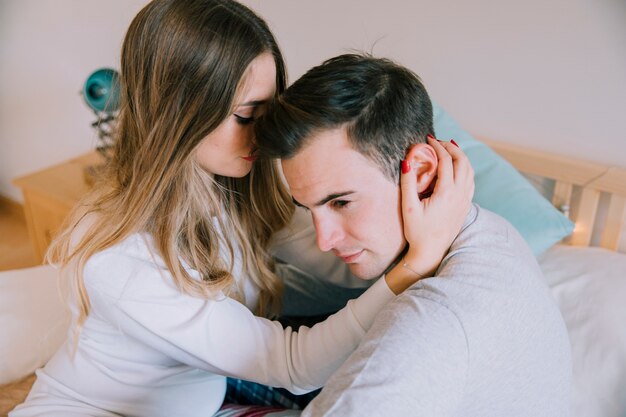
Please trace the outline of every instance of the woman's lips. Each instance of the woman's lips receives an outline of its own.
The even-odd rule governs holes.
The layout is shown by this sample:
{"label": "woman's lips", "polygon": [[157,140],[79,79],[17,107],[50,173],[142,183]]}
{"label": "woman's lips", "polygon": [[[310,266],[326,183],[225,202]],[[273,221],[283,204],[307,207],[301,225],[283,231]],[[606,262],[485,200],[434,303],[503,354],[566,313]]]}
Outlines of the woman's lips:
{"label": "woman's lips", "polygon": [[245,160],[250,162],[254,162],[257,159],[258,155],[257,153],[258,149],[259,148],[253,147],[252,151],[250,152],[248,156],[242,157]]}

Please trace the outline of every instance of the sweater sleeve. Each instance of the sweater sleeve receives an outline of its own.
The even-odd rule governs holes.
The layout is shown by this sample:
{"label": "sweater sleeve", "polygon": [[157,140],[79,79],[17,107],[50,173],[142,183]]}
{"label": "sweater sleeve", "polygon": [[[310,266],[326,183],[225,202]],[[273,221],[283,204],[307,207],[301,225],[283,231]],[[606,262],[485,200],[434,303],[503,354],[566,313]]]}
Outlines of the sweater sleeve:
{"label": "sweater sleeve", "polygon": [[96,255],[89,260],[85,269],[85,282],[92,306],[92,312],[126,335],[178,362],[219,374],[286,388],[295,393],[302,393],[321,387],[333,372],[339,367],[357,346],[372,323],[376,314],[394,295],[382,278],[358,298],[349,302],[347,306],[324,321],[310,328],[302,327],[296,331],[290,328],[285,329],[277,322],[254,316],[246,306],[228,297],[208,300],[184,294],[176,288],[168,271],[157,263],[119,253],[108,252]]}

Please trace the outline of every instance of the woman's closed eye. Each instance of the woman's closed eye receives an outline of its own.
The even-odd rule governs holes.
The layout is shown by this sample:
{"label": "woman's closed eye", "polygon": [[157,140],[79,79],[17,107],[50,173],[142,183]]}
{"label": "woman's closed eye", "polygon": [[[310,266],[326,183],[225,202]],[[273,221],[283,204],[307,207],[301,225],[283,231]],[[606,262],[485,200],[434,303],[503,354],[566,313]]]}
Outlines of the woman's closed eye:
{"label": "woman's closed eye", "polygon": [[255,117],[254,116],[246,117],[236,114],[234,114],[236,120],[238,124],[243,125],[247,125],[252,123],[255,121]]}

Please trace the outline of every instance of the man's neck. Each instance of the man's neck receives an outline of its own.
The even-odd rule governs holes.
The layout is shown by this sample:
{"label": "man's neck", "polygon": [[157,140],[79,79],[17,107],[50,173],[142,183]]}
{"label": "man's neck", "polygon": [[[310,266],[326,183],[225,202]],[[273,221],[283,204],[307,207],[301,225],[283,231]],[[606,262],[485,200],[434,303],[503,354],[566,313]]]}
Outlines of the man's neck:
{"label": "man's neck", "polygon": [[399,263],[407,252],[409,247],[408,242],[405,245],[405,246],[398,256],[393,260],[383,273],[383,275],[387,274],[394,267]]}

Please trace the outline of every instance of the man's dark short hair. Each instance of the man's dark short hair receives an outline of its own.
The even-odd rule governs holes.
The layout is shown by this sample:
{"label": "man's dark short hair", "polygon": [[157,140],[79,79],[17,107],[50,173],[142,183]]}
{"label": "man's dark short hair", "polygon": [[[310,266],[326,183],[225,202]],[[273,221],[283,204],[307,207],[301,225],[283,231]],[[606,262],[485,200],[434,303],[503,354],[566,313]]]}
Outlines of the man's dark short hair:
{"label": "man's dark short hair", "polygon": [[258,120],[256,126],[256,137],[262,156],[288,159],[298,153],[312,135],[321,131],[345,127],[349,140],[353,147],[378,165],[383,173],[393,181],[398,181],[399,166],[411,144],[425,142],[428,134],[434,135],[432,105],[426,90],[418,76],[411,71],[387,59],[375,58],[369,55],[345,54],[330,59],[310,70],[286,90],[269,108],[265,115]]}

